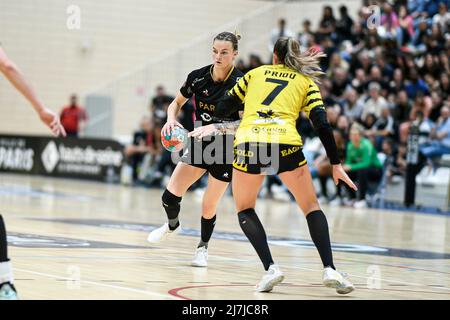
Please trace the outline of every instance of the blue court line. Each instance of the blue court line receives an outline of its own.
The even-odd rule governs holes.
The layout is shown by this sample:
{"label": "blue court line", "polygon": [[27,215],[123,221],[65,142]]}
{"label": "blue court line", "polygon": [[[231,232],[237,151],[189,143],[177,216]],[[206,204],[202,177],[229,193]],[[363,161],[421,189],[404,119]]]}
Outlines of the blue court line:
{"label": "blue court line", "polygon": [[[354,253],[396,257],[414,259],[450,259],[450,253],[441,253],[426,251],[381,247],[357,244],[332,243],[332,248],[336,251]],[[29,218],[29,220],[42,221],[90,226],[120,230],[127,230],[143,232],[149,232],[159,227],[159,225],[120,221],[96,219],[53,219]],[[282,237],[276,237],[272,236],[268,238],[270,244],[280,246],[295,247],[315,249],[315,245],[310,240]],[[213,233],[212,238],[226,240],[245,242],[249,241],[242,233],[222,232],[217,231]],[[180,234],[182,236],[199,237],[202,233],[197,229],[183,228]]]}

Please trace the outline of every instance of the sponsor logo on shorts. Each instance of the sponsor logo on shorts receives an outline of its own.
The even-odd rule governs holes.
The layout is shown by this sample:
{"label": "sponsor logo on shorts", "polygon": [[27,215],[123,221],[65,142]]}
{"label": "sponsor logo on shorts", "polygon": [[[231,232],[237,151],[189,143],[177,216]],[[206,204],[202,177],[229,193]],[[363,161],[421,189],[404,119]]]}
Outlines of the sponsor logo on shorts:
{"label": "sponsor logo on shorts", "polygon": [[254,156],[254,152],[249,150],[235,149],[234,151],[236,155],[244,157],[248,157],[250,158]]}
{"label": "sponsor logo on shorts", "polygon": [[294,146],[296,147],[292,147],[287,149],[281,150],[281,154],[283,158],[284,157],[292,154],[299,151],[301,148],[298,146]]}
{"label": "sponsor logo on shorts", "polygon": [[236,159],[233,163],[233,167],[241,171],[246,172],[248,171],[248,164],[243,163],[245,162],[241,162],[239,163]]}

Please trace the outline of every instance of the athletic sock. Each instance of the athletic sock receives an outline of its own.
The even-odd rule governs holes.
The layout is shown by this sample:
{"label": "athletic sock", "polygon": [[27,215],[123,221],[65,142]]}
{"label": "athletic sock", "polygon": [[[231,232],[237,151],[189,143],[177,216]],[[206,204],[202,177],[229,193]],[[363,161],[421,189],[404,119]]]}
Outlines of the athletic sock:
{"label": "athletic sock", "polygon": [[5,224],[3,218],[1,214],[0,215],[0,262],[4,262],[8,261],[7,248],[7,237]]}
{"label": "athletic sock", "polygon": [[265,271],[269,270],[270,265],[274,263],[271,255],[267,240],[266,234],[264,228],[259,219],[254,209],[250,208],[242,211],[238,213],[238,217],[240,225],[244,233],[252,244],[264,266]]}
{"label": "athletic sock", "polygon": [[201,239],[199,243],[197,248],[203,247],[208,248],[208,243],[210,239],[214,229],[216,221],[216,215],[214,215],[211,219],[207,219],[202,216],[201,219]]}
{"label": "athletic sock", "polygon": [[335,269],[333,262],[332,252],[331,247],[328,224],[326,217],[321,210],[317,210],[309,213],[306,217],[310,234],[313,241],[318,251],[322,261],[324,267],[330,267]]}

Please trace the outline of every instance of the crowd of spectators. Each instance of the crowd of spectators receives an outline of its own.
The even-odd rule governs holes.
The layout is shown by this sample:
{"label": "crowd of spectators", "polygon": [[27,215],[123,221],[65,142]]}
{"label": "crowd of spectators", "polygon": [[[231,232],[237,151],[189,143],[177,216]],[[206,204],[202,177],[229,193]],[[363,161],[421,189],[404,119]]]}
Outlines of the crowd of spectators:
{"label": "crowd of spectators", "polygon": [[[335,136],[346,170],[359,186],[359,193],[342,192],[340,184],[336,189],[335,195],[330,197],[327,188],[327,180],[331,175],[330,166],[322,148],[318,147],[314,131],[309,120],[301,113],[297,125],[305,143],[305,149],[314,177],[318,178],[322,187],[321,200],[361,207],[366,206],[365,197],[371,183],[378,183],[384,173],[388,179],[405,174],[408,136],[413,125],[419,129],[421,156],[431,162],[445,154],[450,154],[450,80],[450,14],[448,10],[448,0],[425,0],[369,1],[365,0],[356,16],[352,16],[345,5],[340,6],[338,16],[330,6],[324,6],[322,16],[316,27],[309,19],[303,22],[302,30],[296,33],[288,29],[286,19],[281,19],[270,35],[269,50],[280,36],[293,36],[299,39],[303,50],[319,50],[327,54],[321,65],[326,75],[319,86],[330,123],[335,131]],[[151,104],[152,120],[156,128],[164,123],[165,112],[172,98],[165,94],[163,88],[158,88],[157,93]],[[245,72],[264,64],[271,63],[268,52],[267,57],[250,55],[247,64],[242,60],[237,60],[236,67]],[[191,103],[182,116],[186,125],[192,118],[193,107]],[[276,177],[269,180],[268,186],[278,182]]]}

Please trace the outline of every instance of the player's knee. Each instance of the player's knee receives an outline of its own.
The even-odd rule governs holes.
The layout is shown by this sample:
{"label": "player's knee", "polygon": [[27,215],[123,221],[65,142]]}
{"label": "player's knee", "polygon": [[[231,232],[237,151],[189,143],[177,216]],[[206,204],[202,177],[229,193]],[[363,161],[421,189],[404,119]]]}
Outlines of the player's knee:
{"label": "player's knee", "polygon": [[179,208],[182,197],[179,197],[171,193],[169,190],[165,189],[165,190],[162,196],[162,203],[165,208]]}
{"label": "player's knee", "polygon": [[212,218],[215,214],[217,208],[217,204],[216,203],[212,203],[204,202],[202,205],[202,216],[207,219],[208,219]]}

